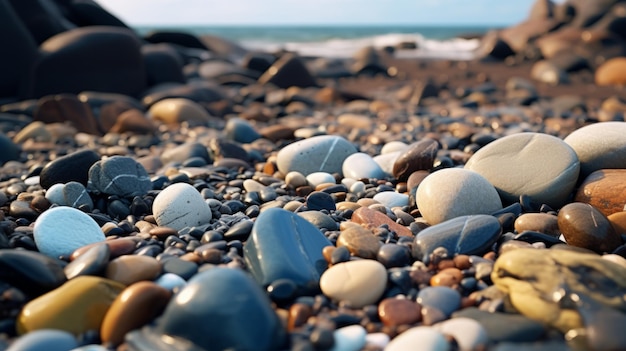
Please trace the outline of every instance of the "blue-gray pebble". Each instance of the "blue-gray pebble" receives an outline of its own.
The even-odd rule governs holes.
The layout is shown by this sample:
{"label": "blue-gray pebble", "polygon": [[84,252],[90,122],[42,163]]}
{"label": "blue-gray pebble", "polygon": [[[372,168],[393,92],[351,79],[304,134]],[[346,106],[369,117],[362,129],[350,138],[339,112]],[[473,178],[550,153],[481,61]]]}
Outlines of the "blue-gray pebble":
{"label": "blue-gray pebble", "polygon": [[123,197],[131,197],[144,195],[150,190],[152,190],[152,183],[148,174],[143,166],[130,157],[122,156],[114,156],[97,162],[89,169],[89,181],[90,185],[101,193]]}

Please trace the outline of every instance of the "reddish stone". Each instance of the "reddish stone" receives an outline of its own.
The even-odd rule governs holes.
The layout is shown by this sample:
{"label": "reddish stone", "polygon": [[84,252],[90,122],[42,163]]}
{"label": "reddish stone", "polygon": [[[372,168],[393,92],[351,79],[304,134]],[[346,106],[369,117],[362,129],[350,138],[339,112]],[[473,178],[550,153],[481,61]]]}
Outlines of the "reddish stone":
{"label": "reddish stone", "polygon": [[421,310],[421,305],[414,301],[409,299],[387,298],[380,303],[378,307],[378,313],[381,320],[386,326],[396,326],[406,324],[413,324],[418,322],[422,319]]}
{"label": "reddish stone", "polygon": [[413,237],[412,232],[408,228],[397,223],[383,213],[370,209],[366,207],[362,207],[356,210],[355,210],[351,218],[352,221],[366,226],[376,228],[384,224],[388,225],[389,229],[393,230],[398,236],[404,236]]}
{"label": "reddish stone", "polygon": [[584,181],[581,185],[575,197],[575,201],[587,203],[596,208],[606,216],[608,216],[614,213],[623,211],[626,204],[626,169],[603,169],[591,173]]}

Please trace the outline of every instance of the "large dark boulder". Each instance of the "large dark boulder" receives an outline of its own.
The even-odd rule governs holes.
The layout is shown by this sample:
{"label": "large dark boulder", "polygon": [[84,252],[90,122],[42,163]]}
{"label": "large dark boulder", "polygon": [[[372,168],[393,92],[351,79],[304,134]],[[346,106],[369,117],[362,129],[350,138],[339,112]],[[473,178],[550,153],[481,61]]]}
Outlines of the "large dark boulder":
{"label": "large dark boulder", "polygon": [[181,56],[171,45],[163,43],[164,44],[149,44],[141,47],[141,51],[144,59],[144,63],[146,70],[148,86],[150,86],[162,83],[171,82],[184,83],[186,80],[183,73],[183,60]]}

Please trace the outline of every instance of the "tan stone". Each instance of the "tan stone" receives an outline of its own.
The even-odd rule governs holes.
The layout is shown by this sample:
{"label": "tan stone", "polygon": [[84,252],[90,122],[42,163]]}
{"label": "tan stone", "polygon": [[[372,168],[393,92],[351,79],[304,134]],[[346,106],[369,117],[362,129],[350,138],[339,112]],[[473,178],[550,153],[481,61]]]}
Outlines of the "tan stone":
{"label": "tan stone", "polygon": [[389,298],[382,300],[378,307],[378,313],[381,320],[386,326],[396,326],[406,324],[413,324],[419,322],[421,319],[421,305],[412,300],[396,298]]}
{"label": "tan stone", "polygon": [[602,86],[605,85],[626,85],[626,57],[616,57],[606,61],[596,69],[595,76],[595,83]]}
{"label": "tan stone", "polygon": [[343,301],[355,308],[360,308],[367,305],[376,303],[380,298],[384,292],[387,284],[387,272],[384,266],[377,261],[365,259],[345,262],[337,264],[327,269],[322,275],[320,279],[320,287],[323,293],[330,298],[336,301]]}
{"label": "tan stone", "polygon": [[376,258],[377,252],[382,244],[378,237],[373,234],[373,232],[361,226],[355,225],[357,226],[350,226],[342,230],[337,240],[337,247],[345,246],[349,250],[352,255],[363,258],[370,259]]}
{"label": "tan stone", "polygon": [[554,236],[558,236],[560,233],[558,227],[557,216],[546,213],[526,213],[521,215],[515,220],[514,227],[518,234],[527,231],[535,231]]}
{"label": "tan stone", "polygon": [[109,262],[105,274],[106,278],[128,285],[144,280],[153,280],[159,276],[162,268],[161,263],[151,256],[131,255],[119,257]]}
{"label": "tan stone", "polygon": [[578,190],[575,197],[575,201],[587,203],[595,207],[605,215],[608,216],[614,213],[623,211],[626,204],[626,169],[604,169],[593,172],[583,181]]}
{"label": "tan stone", "polygon": [[626,211],[622,211],[620,212],[616,212],[612,214],[607,217],[608,219],[611,223],[615,231],[618,235],[626,234]]}
{"label": "tan stone", "polygon": [[188,99],[182,98],[169,98],[160,101],[151,106],[147,114],[153,119],[169,124],[177,124],[183,122],[196,122],[201,123],[208,122],[211,118],[208,112],[201,106],[197,103]]}

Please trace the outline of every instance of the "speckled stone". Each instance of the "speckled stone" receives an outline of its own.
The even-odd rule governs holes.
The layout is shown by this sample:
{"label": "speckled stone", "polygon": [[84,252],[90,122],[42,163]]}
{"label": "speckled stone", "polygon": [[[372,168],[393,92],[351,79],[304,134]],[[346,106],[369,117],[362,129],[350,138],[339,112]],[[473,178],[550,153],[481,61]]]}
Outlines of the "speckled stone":
{"label": "speckled stone", "polygon": [[297,171],[306,176],[314,172],[341,173],[344,160],[349,156],[357,152],[356,148],[347,140],[338,136],[317,136],[292,143],[280,150],[277,155],[277,165],[280,172],[286,174],[292,171]]}
{"label": "speckled stone", "polygon": [[358,308],[377,302],[382,295],[386,287],[387,281],[387,273],[385,267],[379,262],[372,260],[356,260],[337,264],[330,267],[322,276],[320,280],[320,287],[323,293],[330,298],[337,301],[344,301],[353,307]]}
{"label": "speckled stone", "polygon": [[558,218],[558,226],[560,231],[569,245],[585,248],[600,253],[611,252],[623,243],[620,235],[616,233],[610,221],[596,208],[588,204],[576,202],[565,206],[559,211]]}
{"label": "speckled stone", "polygon": [[157,225],[170,227],[176,230],[180,230],[186,227],[198,226],[204,224],[208,224],[212,217],[211,210],[200,193],[192,185],[185,183],[177,183],[169,186],[160,192],[154,200],[152,208]]}
{"label": "speckled stone", "polygon": [[456,217],[468,215],[490,214],[503,208],[497,191],[488,181],[478,173],[464,169],[456,168],[448,168],[430,174],[420,183],[416,193],[416,203],[423,217],[431,224],[437,224]]}
{"label": "speckled stone", "polygon": [[352,255],[363,258],[370,259],[375,259],[382,244],[378,237],[373,234],[373,232],[359,225],[349,225],[341,231],[337,240],[336,247],[346,247]]}
{"label": "speckled stone", "polygon": [[599,123],[594,123],[576,130],[567,136],[564,140],[576,153],[581,164],[581,168],[580,175],[582,179],[596,170],[605,169],[626,168],[626,157],[623,156],[626,152],[626,139],[623,137],[626,133],[626,122],[603,122]]}
{"label": "speckled stone", "polygon": [[[574,199],[574,201],[587,203],[593,206],[606,216],[608,216],[614,213],[623,211],[626,206],[626,169],[601,169],[593,172],[587,176],[579,187]],[[626,150],[623,154],[626,155]]]}
{"label": "speckled stone", "polygon": [[467,161],[465,168],[477,172],[487,179],[498,191],[504,203],[512,203],[519,200],[520,195],[527,195],[537,202],[547,204],[554,208],[561,207],[570,195],[578,179],[580,166],[577,155],[571,147],[560,139],[551,135],[536,133],[519,133],[504,137],[490,143],[479,150]]}
{"label": "speckled stone", "polygon": [[116,297],[126,287],[121,284],[104,278],[88,276],[81,276],[68,281],[60,287],[33,300],[24,306],[17,320],[17,330],[20,335],[34,330],[47,329],[63,330],[77,335],[90,330],[99,330],[104,316]]}
{"label": "speckled stone", "polygon": [[68,257],[79,247],[106,240],[104,234],[96,222],[90,216],[79,210],[69,207],[62,206],[50,209],[41,214],[37,219],[34,226],[34,239],[38,249],[42,253],[51,257],[55,258],[63,256]]}

